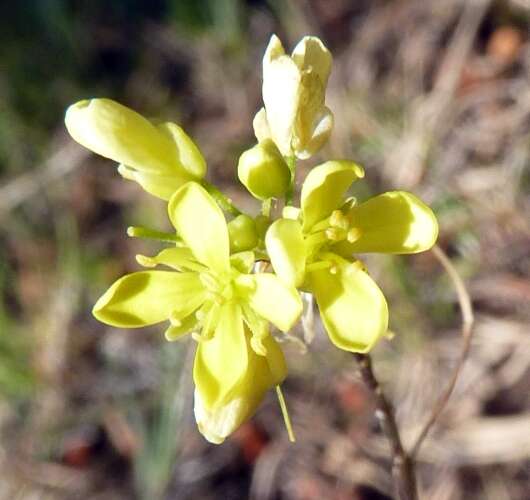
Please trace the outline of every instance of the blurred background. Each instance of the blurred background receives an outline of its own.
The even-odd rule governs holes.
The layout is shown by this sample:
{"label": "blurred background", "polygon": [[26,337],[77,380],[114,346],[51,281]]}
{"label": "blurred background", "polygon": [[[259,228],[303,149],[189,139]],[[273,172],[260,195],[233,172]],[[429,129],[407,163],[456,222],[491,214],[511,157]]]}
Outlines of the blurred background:
{"label": "blurred background", "polygon": [[[0,452],[0,499],[289,499],[388,499],[391,495],[388,447],[373,418],[373,403],[358,377],[353,358],[333,348],[316,321],[314,338],[297,330],[284,344],[291,372],[284,388],[298,440],[289,445],[276,399],[271,394],[255,417],[222,446],[208,445],[194,427],[190,365],[194,341],[166,343],[162,327],[129,331],[113,329],[96,322],[89,311],[97,298],[118,276],[137,269],[134,254],[155,252],[159,245],[127,238],[125,228],[131,224],[169,230],[164,204],[119,177],[112,163],[79,147],[66,135],[62,119],[67,105],[87,97],[110,97],[150,117],[178,122],[195,139],[208,161],[209,174],[239,205],[256,214],[259,206],[234,182],[238,155],[253,143],[251,120],[261,104],[261,59],[271,33],[277,33],[289,49],[306,33],[320,36],[335,56],[326,104],[335,112],[336,130],[320,158],[353,158],[366,168],[367,177],[354,188],[359,199],[390,189],[410,189],[434,208],[441,225],[440,243],[466,281],[477,316],[470,356],[451,400],[420,453],[418,467],[424,499],[524,500],[530,497],[530,4],[528,0],[288,0],[112,0],[21,0],[0,5]],[[412,443],[458,357],[461,348],[459,308],[451,283],[431,252],[411,257],[370,256],[368,266],[390,301],[392,340],[383,340],[374,352],[375,370],[396,407],[405,444]],[[318,159],[300,165],[300,178]]]}

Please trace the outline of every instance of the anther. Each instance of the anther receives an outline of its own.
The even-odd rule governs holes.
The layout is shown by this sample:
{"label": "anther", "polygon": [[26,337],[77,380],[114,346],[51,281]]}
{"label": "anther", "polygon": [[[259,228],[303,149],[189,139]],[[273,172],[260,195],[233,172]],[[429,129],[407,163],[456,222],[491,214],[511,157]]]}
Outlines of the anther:
{"label": "anther", "polygon": [[251,346],[255,353],[262,356],[266,356],[267,355],[267,351],[262,342],[262,339],[257,337],[258,336],[252,336],[250,340],[250,342]]}
{"label": "anther", "polygon": [[141,266],[151,268],[156,266],[157,264],[156,260],[154,258],[142,255],[136,255],[136,260]]}
{"label": "anther", "polygon": [[349,230],[347,234],[347,240],[351,243],[353,243],[358,240],[361,236],[361,231],[359,228],[355,227]]}
{"label": "anther", "polygon": [[348,230],[349,224],[348,220],[343,213],[339,210],[334,210],[336,211],[333,211],[330,217],[330,225],[335,228],[343,229],[344,230]]}
{"label": "anther", "polygon": [[172,326],[177,327],[178,327],[182,326],[182,322],[180,319],[176,317],[174,313],[172,313],[170,317],[170,322]]}
{"label": "anther", "polygon": [[343,240],[345,236],[345,231],[342,229],[334,227],[329,227],[331,228],[326,229],[325,234],[327,238],[329,240],[337,242]]}

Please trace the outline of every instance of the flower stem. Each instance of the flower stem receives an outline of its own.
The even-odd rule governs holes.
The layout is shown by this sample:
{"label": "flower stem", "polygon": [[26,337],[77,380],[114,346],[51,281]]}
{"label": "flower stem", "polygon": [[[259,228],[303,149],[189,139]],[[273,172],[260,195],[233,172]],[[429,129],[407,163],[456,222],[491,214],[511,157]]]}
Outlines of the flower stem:
{"label": "flower stem", "polygon": [[284,396],[282,391],[280,385],[277,385],[276,388],[277,395],[280,406],[284,420],[285,425],[287,430],[289,441],[293,443],[297,441],[296,440],[293,430],[290,418]]}
{"label": "flower stem", "polygon": [[461,335],[463,339],[463,343],[460,355],[451,375],[448,384],[437,400],[429,416],[412,447],[410,453],[411,457],[416,457],[422,444],[425,439],[449,400],[457,382],[463,366],[468,356],[471,346],[474,319],[473,310],[471,299],[463,281],[449,258],[439,246],[435,245],[432,249],[434,255],[444,268],[452,282],[458,298],[462,319]]}
{"label": "flower stem", "polygon": [[360,372],[364,382],[372,394],[376,405],[375,415],[382,429],[388,440],[391,447],[392,457],[392,475],[396,492],[396,498],[400,500],[417,500],[418,496],[415,472],[415,465],[412,459],[404,449],[396,422],[392,405],[385,396],[373,372],[371,359],[369,355],[365,354],[353,353],[359,365]]}
{"label": "flower stem", "polygon": [[202,185],[215,200],[221,209],[232,215],[237,216],[242,214],[241,210],[238,209],[228,197],[212,184],[208,183],[207,181],[203,180]]}
{"label": "flower stem", "polygon": [[261,213],[264,217],[270,218],[272,205],[272,198],[268,198],[262,202],[262,206]]}
{"label": "flower stem", "polygon": [[127,229],[127,235],[130,237],[150,239],[163,242],[176,243],[182,242],[181,238],[175,234],[158,231],[143,227],[137,226],[129,226]]}
{"label": "flower stem", "polygon": [[291,175],[290,183],[287,191],[285,195],[285,205],[287,206],[292,205],[295,185],[296,171],[296,158],[294,155],[285,158],[287,164]]}

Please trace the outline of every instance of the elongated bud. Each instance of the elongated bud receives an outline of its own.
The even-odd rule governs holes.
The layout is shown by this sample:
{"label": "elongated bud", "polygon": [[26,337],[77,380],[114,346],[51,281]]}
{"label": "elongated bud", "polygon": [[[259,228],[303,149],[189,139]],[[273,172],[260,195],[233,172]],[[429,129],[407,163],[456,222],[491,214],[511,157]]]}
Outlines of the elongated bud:
{"label": "elongated bud", "polygon": [[288,188],[290,183],[291,175],[288,167],[281,154],[271,139],[266,139],[242,154],[239,160],[238,167],[238,176],[241,182],[253,196],[259,199],[264,200],[271,198],[278,198],[284,195]]}
{"label": "elongated bud", "polygon": [[249,215],[241,214],[228,223],[228,228],[230,240],[230,249],[231,253],[241,252],[253,249],[258,243],[258,236],[255,221]]}

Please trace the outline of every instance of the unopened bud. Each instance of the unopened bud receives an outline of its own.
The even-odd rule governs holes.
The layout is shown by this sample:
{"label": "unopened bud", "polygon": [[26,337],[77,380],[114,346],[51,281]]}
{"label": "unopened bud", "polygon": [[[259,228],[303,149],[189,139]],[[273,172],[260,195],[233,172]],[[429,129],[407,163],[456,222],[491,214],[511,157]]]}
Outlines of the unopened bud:
{"label": "unopened bud", "polygon": [[242,154],[239,160],[238,167],[238,176],[241,182],[253,196],[259,199],[264,200],[271,198],[278,198],[284,195],[288,189],[291,179],[291,174],[289,168],[275,144],[270,139],[266,139]]}
{"label": "unopened bud", "polygon": [[253,249],[258,243],[258,235],[255,221],[250,216],[243,214],[238,216],[228,223],[228,228],[230,240],[230,249],[232,253],[242,252]]}

